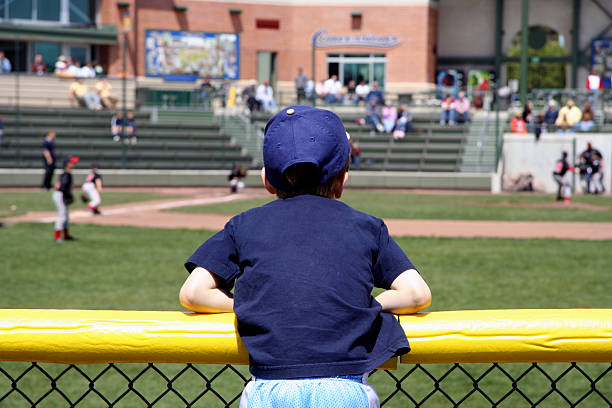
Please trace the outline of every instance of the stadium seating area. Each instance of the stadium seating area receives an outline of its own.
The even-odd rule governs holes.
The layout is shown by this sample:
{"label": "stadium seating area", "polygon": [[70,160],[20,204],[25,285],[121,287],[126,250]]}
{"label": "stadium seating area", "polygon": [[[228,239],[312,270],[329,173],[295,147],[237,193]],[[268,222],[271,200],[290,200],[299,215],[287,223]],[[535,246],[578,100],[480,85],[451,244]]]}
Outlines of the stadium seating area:
{"label": "stadium seating area", "polygon": [[[389,134],[380,134],[370,135],[370,126],[357,123],[363,117],[354,113],[339,113],[348,132],[361,149],[361,163],[360,170],[378,171],[383,170],[400,171],[455,172],[460,170],[464,150],[467,137],[468,126],[464,125],[454,126],[439,125],[439,112],[430,112],[414,113],[413,120],[414,132],[406,134],[405,138],[396,140]],[[253,122],[266,123],[268,115],[257,115],[252,117]]]}
{"label": "stadium seating area", "polygon": [[[104,169],[121,168],[123,150],[121,144],[113,141],[110,130],[111,112],[93,112],[82,109],[58,109],[24,108],[20,110],[21,121],[17,123],[15,109],[11,108],[0,108],[0,114],[7,118],[4,122],[5,133],[2,147],[0,151],[0,168],[40,168],[42,160],[41,146],[44,134],[48,129],[54,129],[57,133],[56,147],[58,159],[67,154],[80,156],[82,160],[78,167],[86,167],[92,162],[96,162]],[[219,126],[213,123],[190,123],[180,122],[180,129],[178,123],[150,123],[149,113],[136,113],[138,144],[126,146],[126,168],[133,169],[229,169],[233,163],[247,166],[251,165],[251,158],[242,152],[241,147],[233,143],[230,137],[222,132]]]}
{"label": "stadium seating area", "polygon": [[[18,124],[15,107],[0,107],[0,115],[4,116],[5,135],[0,153],[0,168],[41,168],[41,140],[48,129],[57,131],[56,147],[58,159],[67,154],[80,156],[82,160],[78,167],[86,167],[92,162],[97,162],[103,169],[123,168],[123,150],[121,144],[112,140],[110,129],[111,112],[96,112],[75,108],[47,108],[23,107],[19,110],[20,120]],[[198,113],[189,117],[182,114],[160,111],[156,123],[152,123],[150,113],[142,112],[136,113],[138,144],[126,146],[125,167],[129,169],[229,169],[234,163],[251,168],[260,166],[243,148],[213,120],[211,113]],[[437,112],[415,114],[413,121],[415,132],[407,134],[404,139],[396,140],[389,134],[370,135],[369,126],[358,123],[361,118],[357,113],[340,113],[348,131],[361,148],[361,170],[372,170],[451,172],[459,171],[466,142],[467,126],[443,126],[438,124]],[[266,122],[269,116],[259,114],[251,117],[253,125],[260,126]]]}

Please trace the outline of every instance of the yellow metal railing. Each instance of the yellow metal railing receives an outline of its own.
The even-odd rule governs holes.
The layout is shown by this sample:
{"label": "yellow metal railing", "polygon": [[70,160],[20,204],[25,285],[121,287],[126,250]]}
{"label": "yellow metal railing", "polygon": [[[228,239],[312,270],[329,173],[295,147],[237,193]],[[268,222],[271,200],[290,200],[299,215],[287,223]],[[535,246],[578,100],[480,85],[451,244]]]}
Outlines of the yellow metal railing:
{"label": "yellow metal railing", "polygon": [[[197,314],[176,312],[4,309],[0,313],[0,361],[6,361],[0,365],[0,406],[100,406],[167,406],[165,400],[178,399],[169,406],[237,406],[241,389],[249,377],[245,367],[233,367],[248,363],[248,354],[236,331],[235,315],[231,314]],[[433,312],[398,317],[410,341],[412,351],[398,360],[390,361],[371,376],[385,406],[395,407],[415,405],[424,407],[547,406],[612,407],[612,388],[610,382],[612,365],[612,309],[567,309],[563,310],[500,310]],[[165,374],[162,363],[182,363],[182,369],[171,368],[172,374]],[[73,390],[75,381],[85,381],[80,391]],[[431,388],[421,393],[418,388],[424,385]],[[190,383],[186,390],[181,388],[181,382]],[[119,387],[106,384],[113,381],[123,385]],[[87,363],[106,363],[93,368]],[[197,394],[187,395],[195,388],[200,388]],[[116,363],[148,363],[122,365]],[[144,377],[156,377],[144,382]],[[463,363],[491,363],[485,365]]]}

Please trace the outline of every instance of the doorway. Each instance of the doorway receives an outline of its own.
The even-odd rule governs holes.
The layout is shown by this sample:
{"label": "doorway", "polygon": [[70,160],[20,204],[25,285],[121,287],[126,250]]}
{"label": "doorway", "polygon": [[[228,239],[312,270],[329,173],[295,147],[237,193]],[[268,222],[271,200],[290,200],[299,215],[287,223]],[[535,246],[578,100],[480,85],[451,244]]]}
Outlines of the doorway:
{"label": "doorway", "polygon": [[276,90],[277,73],[277,53],[269,51],[257,51],[257,80],[259,84],[263,83],[264,81],[268,81],[272,87]]}

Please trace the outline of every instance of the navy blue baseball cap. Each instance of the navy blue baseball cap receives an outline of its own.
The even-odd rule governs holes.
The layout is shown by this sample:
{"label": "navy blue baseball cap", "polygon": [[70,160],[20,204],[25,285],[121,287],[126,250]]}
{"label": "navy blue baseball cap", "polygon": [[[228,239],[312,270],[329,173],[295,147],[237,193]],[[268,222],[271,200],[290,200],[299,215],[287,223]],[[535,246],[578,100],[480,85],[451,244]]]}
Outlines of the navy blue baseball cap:
{"label": "navy blue baseball cap", "polygon": [[271,185],[278,189],[285,191],[291,191],[292,187],[286,180],[283,174],[287,168],[298,163],[313,163],[319,171],[319,183],[323,184],[340,172],[344,167],[348,159],[350,152],[349,136],[340,118],[334,113],[330,111],[301,105],[294,105],[284,109],[272,117],[266,125],[263,149],[264,164],[266,172],[266,178]]}

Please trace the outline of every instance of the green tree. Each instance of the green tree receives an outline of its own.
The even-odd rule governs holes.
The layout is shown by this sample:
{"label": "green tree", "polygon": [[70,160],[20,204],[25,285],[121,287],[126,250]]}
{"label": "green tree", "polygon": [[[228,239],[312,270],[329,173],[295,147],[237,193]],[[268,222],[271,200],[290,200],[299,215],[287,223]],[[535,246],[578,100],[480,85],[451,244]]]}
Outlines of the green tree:
{"label": "green tree", "polygon": [[[565,88],[566,84],[566,64],[561,62],[548,62],[534,63],[530,62],[528,65],[528,90],[546,88]],[[568,51],[556,41],[549,41],[541,48],[536,50],[530,47],[528,49],[529,60],[531,61],[532,57],[564,57],[568,55]],[[520,63],[511,62],[506,64],[508,79],[515,79],[520,80]],[[507,57],[520,57],[521,53],[521,44],[514,46],[508,50]]]}

